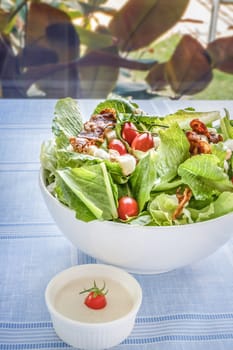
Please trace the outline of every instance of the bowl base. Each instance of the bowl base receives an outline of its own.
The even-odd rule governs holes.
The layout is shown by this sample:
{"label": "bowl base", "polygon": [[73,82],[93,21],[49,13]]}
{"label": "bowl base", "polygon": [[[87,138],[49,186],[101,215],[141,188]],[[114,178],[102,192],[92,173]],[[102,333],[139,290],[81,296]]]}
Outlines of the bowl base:
{"label": "bowl base", "polygon": [[114,264],[105,262],[105,261],[98,259],[96,259],[96,262],[99,264],[111,265],[122,269],[130,273],[135,274],[149,275],[160,274],[167,273],[174,270],[176,269],[159,269],[151,270],[135,269],[131,268],[123,267],[119,265]]}

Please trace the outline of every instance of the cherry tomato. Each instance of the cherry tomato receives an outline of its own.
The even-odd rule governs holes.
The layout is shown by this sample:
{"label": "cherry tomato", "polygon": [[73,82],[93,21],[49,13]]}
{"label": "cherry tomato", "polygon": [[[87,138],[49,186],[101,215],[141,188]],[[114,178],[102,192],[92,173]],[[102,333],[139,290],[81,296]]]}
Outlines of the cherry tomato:
{"label": "cherry tomato", "polygon": [[135,126],[132,122],[125,122],[122,129],[122,138],[127,141],[130,146],[133,140],[138,134],[138,132]]}
{"label": "cherry tomato", "polygon": [[139,209],[137,201],[133,198],[128,196],[124,196],[120,198],[118,202],[118,214],[119,218],[123,220],[127,220],[130,217],[137,216],[139,213]]}
{"label": "cherry tomato", "polygon": [[106,304],[106,299],[105,295],[96,295],[95,292],[90,292],[87,296],[85,300],[85,305],[88,307],[92,309],[101,309],[105,307],[107,303]]}
{"label": "cherry tomato", "polygon": [[120,155],[123,155],[127,153],[126,147],[125,146],[122,141],[121,141],[118,139],[113,139],[109,142],[108,147],[110,149],[112,149],[118,151]]}
{"label": "cherry tomato", "polygon": [[153,138],[151,134],[147,132],[139,134],[138,134],[134,139],[131,145],[132,149],[137,150],[139,150],[145,152],[154,147],[154,143]]}
{"label": "cherry tomato", "polygon": [[92,287],[88,289],[84,289],[84,290],[80,292],[80,294],[87,293],[89,293],[88,294],[84,301],[84,304],[88,307],[95,310],[104,308],[107,304],[106,296],[107,292],[108,291],[104,291],[105,287],[105,282],[104,285],[101,289],[97,287],[95,280],[94,283],[93,287]]}

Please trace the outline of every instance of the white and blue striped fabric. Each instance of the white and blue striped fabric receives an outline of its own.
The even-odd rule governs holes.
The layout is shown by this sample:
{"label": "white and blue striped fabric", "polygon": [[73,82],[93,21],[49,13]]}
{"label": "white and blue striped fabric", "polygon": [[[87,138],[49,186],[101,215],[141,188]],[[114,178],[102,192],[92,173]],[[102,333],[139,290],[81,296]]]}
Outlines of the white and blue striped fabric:
{"label": "white and blue striped fabric", "polygon": [[[0,350],[51,349],[71,349],[71,347],[59,339],[54,332],[50,317],[45,305],[44,294],[47,283],[58,272],[76,264],[95,263],[94,259],[79,251],[65,239],[54,223],[43,201],[38,184],[39,158],[41,142],[50,137],[55,100],[0,100]],[[134,275],[143,288],[143,300],[132,334],[121,344],[114,348],[120,350],[233,350],[233,239],[211,256],[196,264],[161,275]],[[193,106],[200,110],[227,109],[233,114],[233,101],[172,101],[161,99],[137,102],[146,112],[165,115],[180,108]],[[87,119],[97,102],[96,100],[80,100],[80,105]]]}

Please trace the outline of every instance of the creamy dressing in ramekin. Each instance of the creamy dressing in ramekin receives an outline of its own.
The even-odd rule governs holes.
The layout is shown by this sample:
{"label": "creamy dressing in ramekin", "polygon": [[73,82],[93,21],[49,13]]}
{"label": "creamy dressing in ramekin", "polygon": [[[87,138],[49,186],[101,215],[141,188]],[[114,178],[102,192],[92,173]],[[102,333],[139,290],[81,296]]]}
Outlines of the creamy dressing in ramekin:
{"label": "creamy dressing in ramekin", "polygon": [[[56,310],[64,316],[70,319],[82,322],[93,323],[109,322],[124,316],[130,311],[133,306],[133,300],[126,288],[120,284],[120,283],[108,278],[103,279],[99,278],[89,278],[81,278],[72,281],[59,290],[56,296],[54,304]],[[80,292],[93,286],[94,280],[99,288],[103,287],[104,283],[108,292],[106,295],[107,305],[103,309],[95,310],[91,309],[84,304],[84,301],[88,293],[80,294]]]}

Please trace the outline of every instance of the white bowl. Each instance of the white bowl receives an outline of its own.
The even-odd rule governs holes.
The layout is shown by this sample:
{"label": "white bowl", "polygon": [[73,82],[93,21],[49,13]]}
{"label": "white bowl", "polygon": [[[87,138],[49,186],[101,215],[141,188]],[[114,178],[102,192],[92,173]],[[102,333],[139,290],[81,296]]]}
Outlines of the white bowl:
{"label": "white bowl", "polygon": [[[70,345],[82,349],[94,350],[110,348],[120,343],[129,336],[134,326],[136,315],[140,307],[142,299],[142,290],[135,278],[123,270],[112,266],[100,264],[86,264],[72,267],[63,271],[54,277],[49,283],[45,292],[45,299],[53,324],[56,333],[63,341]],[[94,280],[100,279],[106,281],[106,287],[108,287],[108,281],[112,281],[123,287],[122,298],[129,298],[130,302],[128,304],[127,311],[117,318],[109,321],[100,321],[104,314],[99,310],[94,310],[90,311],[87,306],[83,305],[79,305],[81,297],[78,290],[69,290],[69,293],[73,293],[74,297],[67,294],[62,300],[63,305],[67,302],[75,313],[77,308],[77,320],[73,318],[63,314],[59,308],[57,300],[59,293],[66,288],[72,288],[76,283],[80,283],[81,279],[90,280],[91,284]],[[105,315],[110,313],[115,302],[116,308],[120,308],[118,304],[119,300],[115,294],[107,305],[104,311]],[[97,314],[93,316],[99,320],[96,322],[80,321],[78,314],[83,312],[88,317]],[[112,294],[110,289],[105,297],[108,298],[108,293]],[[77,295],[77,305],[76,302],[76,293]]]}
{"label": "white bowl", "polygon": [[208,256],[214,252],[229,240],[233,234],[233,213],[228,214],[218,218],[204,222],[179,226],[165,226],[161,227],[153,226],[138,226],[106,221],[92,221],[88,223],[83,222],[75,218],[75,212],[62,204],[48,191],[44,183],[43,170],[41,170],[40,177],[40,185],[44,199],[51,214],[54,220],[64,235],[79,249],[100,261],[123,268],[133,273],[152,274],[165,272],[188,265]]}

